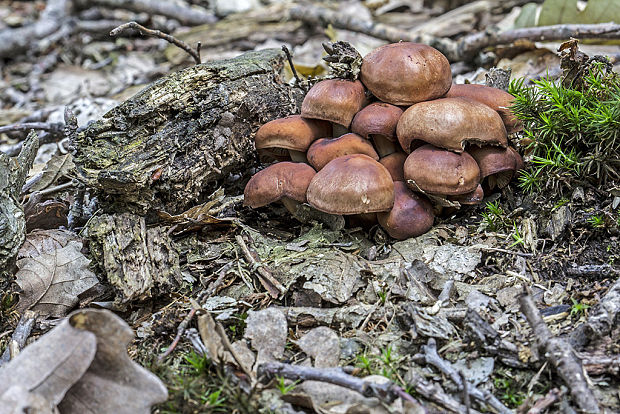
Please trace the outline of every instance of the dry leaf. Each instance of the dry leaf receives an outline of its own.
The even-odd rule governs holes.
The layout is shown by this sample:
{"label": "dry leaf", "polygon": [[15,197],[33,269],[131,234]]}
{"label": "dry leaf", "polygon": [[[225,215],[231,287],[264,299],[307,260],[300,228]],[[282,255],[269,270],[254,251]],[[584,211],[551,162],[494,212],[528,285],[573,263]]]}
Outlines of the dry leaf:
{"label": "dry leaf", "polygon": [[99,283],[95,274],[88,269],[89,260],[81,253],[82,243],[78,241],[70,241],[66,246],[55,250],[50,253],[43,253],[37,257],[20,259],[17,264],[20,270],[16,273],[17,283],[23,291],[17,308],[21,312],[27,309],[31,309],[45,315],[59,317],[63,316],[78,303],[78,296]]}
{"label": "dry leaf", "polygon": [[251,345],[257,352],[255,368],[265,362],[273,361],[282,357],[285,348],[288,331],[287,323],[285,315],[279,310],[275,308],[268,308],[257,312],[250,311],[246,320],[246,329],[244,335],[245,338],[251,339]]}
{"label": "dry leaf", "polygon": [[47,163],[44,170],[41,174],[39,179],[34,182],[30,187],[22,189],[25,192],[29,192],[40,191],[56,183],[59,178],[69,176],[75,168],[72,158],[72,155],[70,153],[63,155],[54,155]]}
{"label": "dry leaf", "polygon": [[66,246],[71,241],[79,241],[80,237],[71,231],[58,229],[50,229],[48,230],[36,230],[28,234],[24,243],[20,249],[17,258],[20,259],[28,257],[32,258],[40,255],[43,253],[53,254],[56,250]]}
{"label": "dry leaf", "polygon": [[334,367],[338,366],[340,351],[340,343],[338,335],[334,331],[327,327],[318,327],[311,330],[300,339],[297,344],[302,350],[306,354],[313,358],[315,367]]}

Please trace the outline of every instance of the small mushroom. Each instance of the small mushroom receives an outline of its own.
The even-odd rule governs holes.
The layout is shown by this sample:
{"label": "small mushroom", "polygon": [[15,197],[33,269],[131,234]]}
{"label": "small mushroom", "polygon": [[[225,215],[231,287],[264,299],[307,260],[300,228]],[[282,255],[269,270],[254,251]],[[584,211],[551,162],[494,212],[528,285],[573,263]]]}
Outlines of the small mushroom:
{"label": "small mushroom", "polygon": [[403,112],[401,108],[393,105],[381,102],[376,102],[367,106],[354,116],[351,126],[352,131],[367,139],[372,139],[379,155],[383,157],[397,151],[396,125]]}
{"label": "small mushroom", "polygon": [[429,200],[424,195],[413,193],[403,181],[394,181],[394,187],[395,198],[393,208],[388,212],[383,212],[377,213],[377,218],[382,228],[392,237],[396,239],[403,240],[412,237],[416,237],[427,232],[432,227],[434,219],[433,208]]}
{"label": "small mushroom", "polygon": [[298,162],[306,162],[305,153],[312,142],[319,138],[330,136],[331,132],[331,125],[326,121],[302,118],[300,115],[293,115],[285,118],[277,119],[268,122],[260,127],[255,136],[255,146],[261,158],[267,160],[271,159],[282,160],[286,160],[291,159]]}
{"label": "small mushroom", "polygon": [[346,129],[348,129],[355,114],[361,110],[366,102],[365,90],[363,85],[359,80],[353,81],[338,79],[328,79],[316,83],[307,93],[302,103],[301,116],[305,118],[325,120],[342,126]]}
{"label": "small mushroom", "polygon": [[506,129],[509,134],[522,130],[522,125],[519,119],[511,112],[510,107],[514,100],[514,96],[503,90],[483,85],[473,84],[453,84],[445,97],[462,97],[469,98],[489,106],[499,114],[503,121]]}
{"label": "small mushroom", "polygon": [[466,152],[456,153],[442,149],[426,144],[413,151],[407,158],[404,165],[404,175],[408,186],[415,191],[420,190],[429,194],[446,196],[463,194],[475,191],[480,181],[480,171],[478,165],[472,156]]}
{"label": "small mushroom", "polygon": [[525,168],[525,165],[523,159],[516,149],[512,148],[513,147],[508,147],[515,157],[516,163],[516,169],[515,173]]}
{"label": "small mushroom", "polygon": [[379,160],[379,156],[372,145],[371,142],[353,133],[349,133],[332,139],[326,138],[319,139],[312,144],[308,150],[307,155],[308,161],[318,172],[329,162],[334,159],[345,155],[354,154],[366,154],[375,160]]}
{"label": "small mushroom", "polygon": [[453,196],[447,197],[451,201],[455,201],[462,205],[476,205],[481,203],[484,197],[484,193],[482,185],[479,184],[476,189],[472,192],[467,193],[460,195]]}
{"label": "small mushroom", "polygon": [[404,173],[403,168],[405,161],[407,157],[407,154],[401,151],[398,151],[383,157],[379,161],[390,173],[392,177],[393,181],[404,181]]}
{"label": "small mushroom", "polygon": [[500,189],[505,187],[512,179],[516,171],[517,165],[515,154],[510,148],[503,148],[484,146],[486,147],[469,147],[468,151],[479,165],[481,176],[481,182],[488,193],[496,188]]}
{"label": "small mushroom", "polygon": [[255,174],[246,185],[244,193],[244,204],[252,208],[258,208],[277,201],[281,201],[290,212],[294,214],[298,204],[306,201],[306,192],[309,184],[316,173],[312,167],[304,163],[284,162],[280,162],[271,165]]}
{"label": "small mushroom", "polygon": [[503,147],[507,147],[507,134],[501,117],[488,106],[466,98],[443,98],[414,104],[404,112],[397,125],[397,135],[402,148],[408,153],[424,143],[457,152],[464,151],[466,143],[475,143],[479,145],[495,145]]}
{"label": "small mushroom", "polygon": [[411,105],[415,103],[438,98],[444,95],[450,88],[452,79],[450,65],[446,57],[437,50],[427,45],[407,42],[400,42],[382,46],[372,51],[363,58],[360,75],[361,82],[380,100],[394,105]]}
{"label": "small mushroom", "polygon": [[307,197],[308,203],[317,209],[326,213],[348,215],[387,211],[393,206],[394,198],[394,186],[389,172],[378,162],[365,154],[354,154],[333,159],[316,174],[308,186]]}

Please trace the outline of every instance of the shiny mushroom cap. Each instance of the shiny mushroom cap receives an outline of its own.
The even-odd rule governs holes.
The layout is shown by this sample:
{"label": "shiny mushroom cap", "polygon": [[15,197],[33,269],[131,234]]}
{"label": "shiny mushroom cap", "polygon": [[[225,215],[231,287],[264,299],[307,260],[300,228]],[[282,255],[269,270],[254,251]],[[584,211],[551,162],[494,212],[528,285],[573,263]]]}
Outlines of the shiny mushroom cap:
{"label": "shiny mushroom cap", "polygon": [[348,215],[386,211],[392,208],[394,200],[394,186],[389,172],[378,162],[366,155],[360,154],[353,154],[334,159],[316,174],[308,187],[307,195],[308,203],[317,209],[327,213]]}
{"label": "shiny mushroom cap", "polygon": [[400,117],[404,111],[400,108],[393,105],[381,102],[376,102],[367,106],[357,113],[353,119],[351,126],[351,131],[369,140],[374,135],[380,135],[392,141],[396,141],[396,126]]}
{"label": "shiny mushroom cap", "polygon": [[457,152],[463,152],[466,142],[475,143],[481,145],[495,145],[503,147],[507,147],[507,133],[500,116],[488,106],[466,98],[443,98],[413,105],[404,112],[397,125],[397,136],[404,151],[409,152],[422,143],[428,143],[438,147]]}
{"label": "shiny mushroom cap", "polygon": [[429,200],[424,195],[413,193],[403,181],[394,181],[394,188],[395,198],[393,208],[388,212],[377,213],[377,218],[382,228],[392,237],[396,239],[403,240],[412,237],[416,237],[427,232],[432,227],[434,219],[433,208]]}
{"label": "shiny mushroom cap", "polygon": [[444,95],[450,88],[452,79],[450,65],[446,57],[437,50],[427,45],[407,42],[401,42],[382,46],[374,50],[364,57],[361,68],[360,78],[364,85],[381,101],[396,105],[411,105],[415,103],[438,98]]}
{"label": "shiny mushroom cap", "polygon": [[302,118],[300,115],[293,115],[285,118],[277,119],[268,122],[260,127],[255,136],[255,146],[259,153],[267,158],[270,156],[276,159],[288,159],[288,150],[306,152],[311,143],[320,138],[330,136],[331,132],[331,125],[326,121]]}
{"label": "shiny mushroom cap", "polygon": [[302,103],[301,116],[305,118],[325,120],[341,125],[348,129],[355,114],[361,110],[366,102],[365,90],[363,85],[359,80],[353,81],[338,79],[328,79],[316,83],[307,93]]}
{"label": "shiny mushroom cap", "polygon": [[426,144],[413,151],[407,158],[404,165],[404,175],[408,186],[415,191],[419,189],[427,193],[437,195],[458,195],[474,191],[480,182],[480,171],[478,165],[471,155],[465,152],[459,154]]}
{"label": "shiny mushroom cap", "polygon": [[471,146],[468,151],[479,165],[481,176],[481,180],[485,185],[488,190],[492,190],[496,188],[501,189],[508,185],[515,173],[517,168],[517,161],[514,152],[509,148],[489,147],[491,146],[479,147]]}
{"label": "shiny mushroom cap", "polygon": [[392,177],[393,181],[405,181],[404,177],[404,173],[403,169],[407,154],[399,151],[388,155],[384,157],[382,157],[379,161],[390,173]]}
{"label": "shiny mushroom cap", "polygon": [[244,204],[252,208],[258,208],[282,199],[286,198],[301,202],[306,202],[306,192],[309,184],[316,173],[312,167],[306,164],[289,162],[281,162],[271,165],[255,174],[248,182],[245,188],[244,195]]}
{"label": "shiny mushroom cap", "polygon": [[323,138],[316,141],[311,145],[307,152],[308,162],[318,171],[322,169],[329,162],[334,159],[345,155],[356,154],[365,154],[376,160],[380,159],[371,142],[353,133],[348,133],[340,137],[331,139],[327,138]]}
{"label": "shiny mushroom cap", "polygon": [[509,108],[512,104],[514,100],[514,96],[503,90],[483,85],[471,84],[453,84],[445,97],[462,97],[469,98],[489,106],[499,114],[503,121],[506,129],[509,134],[522,130],[522,124],[514,115]]}

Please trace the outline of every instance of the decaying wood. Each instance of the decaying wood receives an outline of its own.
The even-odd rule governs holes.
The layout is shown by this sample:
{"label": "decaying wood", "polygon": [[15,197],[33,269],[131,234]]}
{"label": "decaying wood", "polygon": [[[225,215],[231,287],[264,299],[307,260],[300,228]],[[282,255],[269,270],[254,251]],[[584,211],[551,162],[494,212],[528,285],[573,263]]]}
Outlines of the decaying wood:
{"label": "decaying wood", "polygon": [[600,412],[597,400],[587,384],[582,365],[575,352],[568,342],[563,339],[553,336],[549,329],[545,323],[532,298],[527,289],[519,298],[521,310],[525,316],[532,329],[537,345],[541,352],[555,369],[558,374],[569,388],[573,401],[583,413],[596,413]]}
{"label": "decaying wood", "polygon": [[114,288],[117,293],[116,302],[123,303],[136,300],[143,300],[154,296],[159,290],[181,282],[181,277],[179,265],[179,257],[168,234],[163,227],[153,227],[147,228],[144,217],[126,213],[111,215],[104,215],[92,218],[88,225],[87,237],[91,240],[90,247],[93,256],[105,275],[108,283]]}
{"label": "decaying wood", "polygon": [[255,156],[253,136],[259,126],[270,120],[298,112],[303,94],[301,90],[285,84],[279,76],[285,57],[281,50],[269,49],[256,52],[249,52],[237,58],[197,65],[175,73],[159,80],[109,112],[100,120],[90,125],[76,137],[76,165],[89,186],[99,191],[109,200],[142,213],[152,209],[162,209],[170,213],[177,213],[196,203],[206,186],[234,171],[244,171]]}

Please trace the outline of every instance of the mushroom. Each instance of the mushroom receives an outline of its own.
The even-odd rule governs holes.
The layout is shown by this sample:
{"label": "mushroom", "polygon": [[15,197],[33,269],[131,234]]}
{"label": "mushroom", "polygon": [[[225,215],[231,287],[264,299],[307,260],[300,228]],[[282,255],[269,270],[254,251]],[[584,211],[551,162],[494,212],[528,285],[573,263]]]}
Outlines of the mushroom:
{"label": "mushroom", "polygon": [[509,148],[503,148],[484,146],[486,147],[474,147],[468,148],[468,151],[479,165],[481,176],[481,181],[487,193],[497,188],[500,189],[505,187],[512,180],[517,168],[517,161],[514,152]]}
{"label": "mushroom", "polygon": [[403,168],[405,161],[407,157],[407,154],[401,151],[398,151],[383,157],[379,161],[390,173],[392,177],[393,181],[404,181],[404,173]]}
{"label": "mushroom", "polygon": [[377,213],[377,218],[382,228],[392,237],[396,239],[403,240],[412,237],[416,237],[427,232],[432,227],[434,219],[433,208],[429,200],[424,195],[413,193],[403,181],[394,181],[394,187],[395,198],[393,208],[388,212],[383,212]]}
{"label": "mushroom", "polygon": [[442,148],[457,152],[463,152],[466,143],[471,142],[481,145],[495,145],[503,147],[507,147],[507,134],[501,117],[488,106],[466,98],[444,98],[413,105],[404,112],[397,125],[397,135],[402,148],[408,153],[424,142]]}
{"label": "mushroom", "polygon": [[312,142],[319,138],[330,136],[331,132],[331,125],[326,121],[310,119],[305,119],[298,115],[293,115],[285,118],[277,119],[268,122],[260,127],[255,136],[255,146],[259,154],[266,160],[272,159],[283,160],[291,159],[298,162],[306,162],[305,153]]}
{"label": "mushroom", "polygon": [[308,187],[307,194],[308,203],[317,209],[326,213],[347,215],[387,211],[394,205],[394,186],[389,172],[378,162],[365,154],[352,154],[333,159],[315,175]]}
{"label": "mushroom", "polygon": [[462,97],[469,98],[489,106],[499,114],[503,121],[506,129],[509,134],[522,130],[522,124],[509,109],[514,100],[514,96],[503,90],[483,85],[471,84],[453,84],[445,97]]}
{"label": "mushroom", "polygon": [[523,159],[516,149],[512,148],[513,147],[508,147],[515,157],[516,163],[516,169],[515,173],[525,168],[525,165]]}
{"label": "mushroom", "polygon": [[476,189],[472,192],[467,193],[459,195],[453,196],[448,197],[450,201],[455,201],[462,205],[473,205],[480,204],[484,197],[484,193],[482,185],[479,184]]}
{"label": "mushroom", "polygon": [[427,45],[407,42],[400,42],[379,47],[368,54],[363,59],[360,75],[361,82],[380,100],[394,105],[411,105],[416,103],[441,97],[450,89],[452,79],[450,65],[446,57],[437,50]]}
{"label": "mushroom", "polygon": [[312,144],[308,150],[307,155],[308,161],[318,172],[329,162],[334,159],[345,155],[354,154],[365,154],[378,161],[379,157],[371,143],[371,142],[353,133],[349,133],[337,138],[329,139],[325,138],[319,139]]}
{"label": "mushroom", "polygon": [[255,174],[246,185],[244,193],[244,204],[252,208],[258,208],[277,201],[281,201],[290,212],[294,214],[299,203],[306,202],[306,192],[309,184],[316,173],[312,167],[304,163],[284,162],[280,162],[271,165]]}
{"label": "mushroom", "polygon": [[[344,133],[346,133],[355,114],[361,110],[366,102],[365,90],[363,85],[359,80],[353,81],[338,79],[328,79],[316,83],[307,93],[302,103],[301,116],[305,118],[317,119],[329,121],[344,128]],[[342,130],[334,126],[334,136],[340,136]]]}
{"label": "mushroom", "polygon": [[357,113],[353,119],[351,126],[352,131],[367,139],[372,139],[379,155],[383,157],[397,151],[396,139],[396,126],[403,110],[396,106],[381,102],[376,102],[367,106]]}
{"label": "mushroom", "polygon": [[476,190],[480,180],[480,171],[478,165],[472,156],[466,152],[456,153],[442,149],[426,144],[413,151],[407,158],[404,165],[404,175],[408,186],[415,191],[420,190],[426,193],[445,196],[465,194]]}

